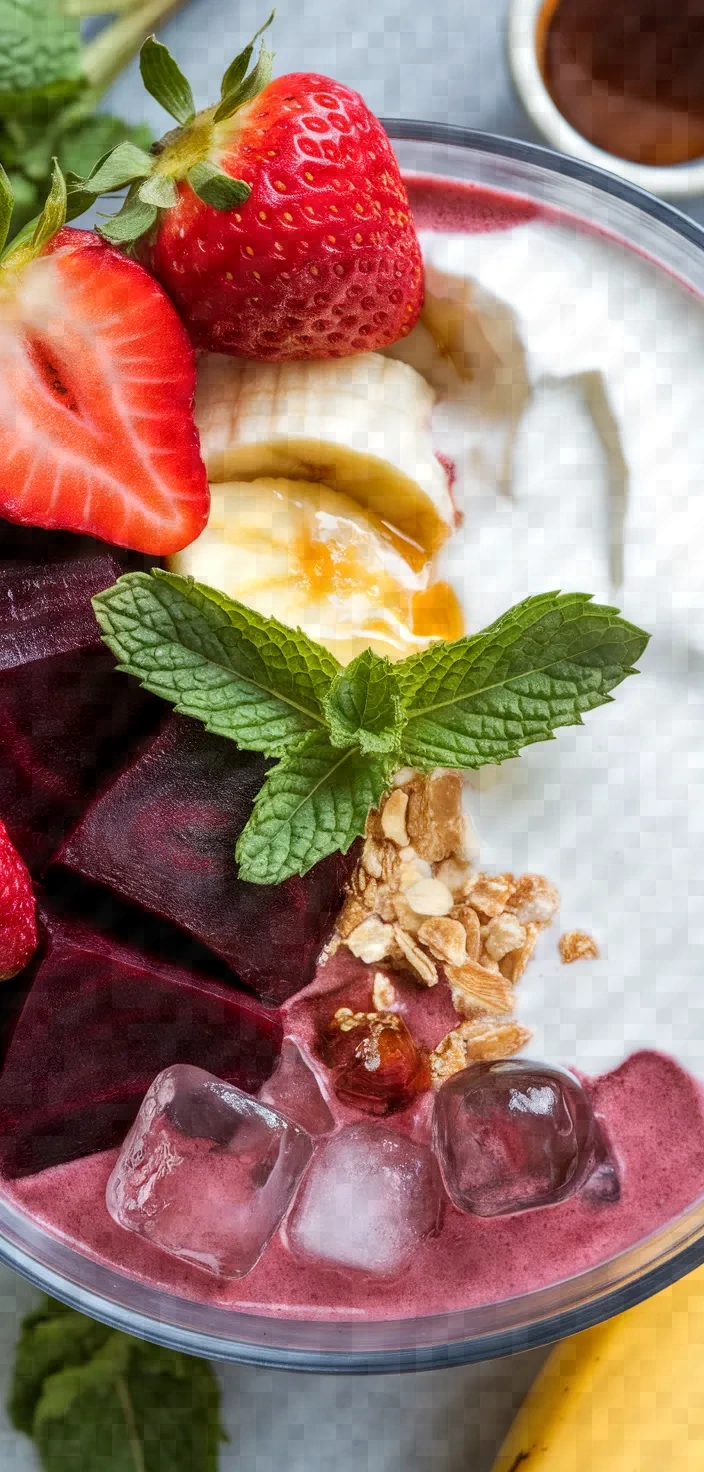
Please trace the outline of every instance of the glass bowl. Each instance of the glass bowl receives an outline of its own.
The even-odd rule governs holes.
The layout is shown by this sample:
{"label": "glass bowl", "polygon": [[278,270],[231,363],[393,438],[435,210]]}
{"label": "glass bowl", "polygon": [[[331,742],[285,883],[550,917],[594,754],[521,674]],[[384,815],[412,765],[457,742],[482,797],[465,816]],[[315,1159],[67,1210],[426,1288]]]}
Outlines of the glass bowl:
{"label": "glass bowl", "polygon": [[[363,1373],[427,1369],[489,1358],[537,1347],[586,1328],[647,1298],[704,1262],[704,1198],[662,1228],[604,1263],[547,1287],[469,1310],[395,1321],[326,1323],[256,1316],[179,1298],[93,1261],[49,1233],[0,1197],[0,1259],[51,1295],[92,1316],[133,1334],[197,1355],[270,1367],[331,1373]],[[535,146],[447,126],[395,120],[386,125],[405,173],[446,177],[472,182],[541,202],[622,238],[700,296],[704,296],[704,230],[669,206],[600,169]]]}

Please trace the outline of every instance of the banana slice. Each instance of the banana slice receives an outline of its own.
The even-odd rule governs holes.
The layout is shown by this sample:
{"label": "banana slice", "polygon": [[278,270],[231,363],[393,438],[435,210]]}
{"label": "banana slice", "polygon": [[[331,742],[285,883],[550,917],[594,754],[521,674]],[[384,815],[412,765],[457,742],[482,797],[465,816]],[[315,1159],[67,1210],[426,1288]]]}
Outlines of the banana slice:
{"label": "banana slice", "polygon": [[368,646],[394,660],[426,646],[431,636],[458,637],[462,630],[461,613],[450,589],[443,583],[429,584],[427,565],[415,570],[403,554],[402,545],[387,528],[344,495],[318,483],[269,479],[212,485],[209,524],[196,541],[169,561],[172,569],[217,588],[262,613],[303,628],[310,636],[327,646],[344,665]]}
{"label": "banana slice", "polygon": [[433,451],[429,424],[435,395],[423,378],[407,365],[374,353],[344,359],[306,362],[263,363],[215,355],[204,356],[199,365],[196,417],[209,480],[219,482],[274,476],[321,482],[343,493],[393,526],[430,554],[449,536],[455,519],[445,473]]}

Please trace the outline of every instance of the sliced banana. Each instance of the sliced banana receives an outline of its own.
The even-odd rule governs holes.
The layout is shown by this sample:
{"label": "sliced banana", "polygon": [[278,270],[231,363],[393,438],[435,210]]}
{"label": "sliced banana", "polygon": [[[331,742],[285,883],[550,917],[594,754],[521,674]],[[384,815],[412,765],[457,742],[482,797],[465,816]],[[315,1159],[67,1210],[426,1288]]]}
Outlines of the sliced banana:
{"label": "sliced banana", "polygon": [[264,363],[207,354],[199,364],[196,417],[209,480],[221,482],[272,476],[322,482],[349,497],[395,527],[426,552],[433,553],[450,534],[455,520],[446,475],[433,451],[430,423],[435,394],[422,377],[407,365],[377,354],[365,354],[345,359],[304,362]]}
{"label": "sliced banana", "polygon": [[318,483],[260,478],[251,482],[212,484],[209,524],[197,540],[170,560],[171,568],[217,588],[262,613],[299,627],[330,649],[344,665],[368,646],[394,660],[426,646],[430,636],[457,637],[462,631],[457,607],[444,584],[429,584],[427,565],[415,571],[388,529],[343,494]]}

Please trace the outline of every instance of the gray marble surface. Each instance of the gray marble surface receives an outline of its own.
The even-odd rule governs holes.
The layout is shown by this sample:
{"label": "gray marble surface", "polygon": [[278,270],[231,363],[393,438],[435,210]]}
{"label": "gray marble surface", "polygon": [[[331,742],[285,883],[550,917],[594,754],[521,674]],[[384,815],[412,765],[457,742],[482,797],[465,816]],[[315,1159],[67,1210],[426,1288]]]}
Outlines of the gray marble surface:
{"label": "gray marble surface", "polygon": [[[362,1472],[489,1472],[498,1444],[544,1356],[540,1351],[497,1362],[407,1376],[388,1375],[351,1379],[221,1367],[225,1418],[231,1441],[221,1454],[222,1472]],[[456,123],[525,139],[537,138],[512,89],[505,60],[505,0],[434,0],[427,6],[409,0],[280,0],[274,31],[277,73],[304,68],[329,73],[360,90],[376,113]],[[239,7],[222,0],[192,0],[160,33],[188,73],[199,106],[216,96],[223,67],[263,20],[264,0],[241,0]],[[19,1319],[34,1301],[34,1291],[6,1269],[0,1269],[0,1402],[4,1400]],[[121,78],[106,101],[118,112],[164,131],[164,115],[142,90],[135,62]],[[12,1432],[0,1408],[0,1468],[5,1472],[29,1472],[37,1466],[30,1444]]]}

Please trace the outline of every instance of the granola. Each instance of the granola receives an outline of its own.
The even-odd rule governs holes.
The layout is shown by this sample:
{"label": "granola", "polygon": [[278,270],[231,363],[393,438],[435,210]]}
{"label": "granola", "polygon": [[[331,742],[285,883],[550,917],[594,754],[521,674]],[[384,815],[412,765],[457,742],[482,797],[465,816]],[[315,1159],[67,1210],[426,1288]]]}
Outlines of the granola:
{"label": "granola", "polygon": [[598,945],[592,936],[585,932],[575,930],[564,933],[559,939],[558,948],[563,964],[569,964],[581,959],[596,959],[599,955]]}
{"label": "granola", "polygon": [[[534,953],[540,935],[552,921],[560,902],[556,886],[540,874],[492,874],[477,870],[468,854],[475,852],[462,802],[463,784],[461,774],[443,769],[427,775],[409,769],[396,777],[391,794],[368,816],[363,850],[335,929],[340,941],[360,959],[373,965],[382,961],[393,971],[404,972],[420,985],[432,987],[445,977],[456,1013],[486,1034],[486,1017],[508,1019],[514,1006],[514,989]],[[393,985],[382,972],[375,973],[374,1004],[379,1013],[391,1011],[395,997]],[[502,1046],[521,1035],[519,1023],[500,1022]],[[595,944],[583,936],[565,948]]]}
{"label": "granola", "polygon": [[447,1079],[474,1062],[489,1062],[501,1060],[517,1052],[530,1041],[532,1034],[531,1030],[512,1019],[488,1017],[463,1021],[443,1039],[429,1055],[432,1087],[437,1090]]}

